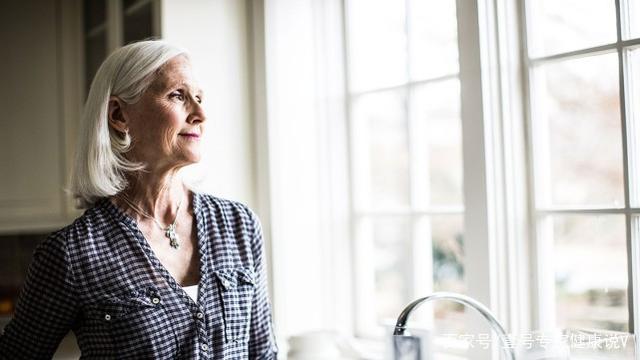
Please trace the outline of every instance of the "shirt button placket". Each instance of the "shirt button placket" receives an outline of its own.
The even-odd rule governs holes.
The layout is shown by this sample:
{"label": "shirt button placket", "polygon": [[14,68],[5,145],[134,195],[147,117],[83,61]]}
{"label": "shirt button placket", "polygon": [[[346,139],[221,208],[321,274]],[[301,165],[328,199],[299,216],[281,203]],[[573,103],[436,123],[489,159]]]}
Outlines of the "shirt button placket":
{"label": "shirt button placket", "polygon": [[200,343],[199,347],[200,347],[202,357],[207,358],[209,357],[209,352],[208,354],[209,347],[207,343],[207,338],[208,338],[206,330],[206,322],[204,321],[205,315],[201,308],[199,306],[195,308],[195,314],[197,329],[197,337]]}

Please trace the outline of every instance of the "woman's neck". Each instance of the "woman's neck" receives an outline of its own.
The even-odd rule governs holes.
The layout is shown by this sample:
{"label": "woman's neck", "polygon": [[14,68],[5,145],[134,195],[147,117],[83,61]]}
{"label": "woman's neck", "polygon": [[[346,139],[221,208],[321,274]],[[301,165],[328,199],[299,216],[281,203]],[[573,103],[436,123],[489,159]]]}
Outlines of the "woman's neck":
{"label": "woman's neck", "polygon": [[[140,172],[133,176],[128,177],[128,185],[126,189],[116,196],[116,200],[120,206],[132,210],[137,213],[128,202],[132,203],[140,210],[153,217],[157,220],[164,223],[170,223],[175,218],[178,205],[184,202],[186,204],[188,197],[188,191],[176,170],[165,174],[160,174],[152,172]],[[135,214],[139,217],[143,214]],[[183,209],[187,207],[183,205]]]}

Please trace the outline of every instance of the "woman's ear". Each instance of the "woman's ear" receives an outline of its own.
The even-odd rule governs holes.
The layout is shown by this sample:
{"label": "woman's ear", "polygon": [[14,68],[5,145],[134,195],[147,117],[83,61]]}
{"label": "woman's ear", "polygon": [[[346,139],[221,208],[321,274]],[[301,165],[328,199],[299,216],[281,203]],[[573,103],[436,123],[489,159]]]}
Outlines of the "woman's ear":
{"label": "woman's ear", "polygon": [[115,96],[111,96],[108,103],[108,118],[109,126],[115,130],[122,133],[127,133],[129,128],[128,122],[124,114],[123,108],[125,104],[121,99]]}

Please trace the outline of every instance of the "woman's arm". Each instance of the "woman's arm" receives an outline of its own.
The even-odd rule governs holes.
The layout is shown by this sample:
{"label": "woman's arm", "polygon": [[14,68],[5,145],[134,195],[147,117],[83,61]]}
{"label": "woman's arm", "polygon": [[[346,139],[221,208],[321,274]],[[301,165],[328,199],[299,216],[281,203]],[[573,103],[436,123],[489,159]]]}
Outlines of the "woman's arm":
{"label": "woman's arm", "polygon": [[76,295],[68,253],[62,236],[58,233],[50,236],[37,247],[28,271],[26,280],[21,290],[13,319],[6,326],[0,337],[0,359],[51,359],[61,340],[70,330],[75,319],[76,311]]}
{"label": "woman's arm", "polygon": [[249,347],[249,359],[261,359],[275,360],[277,356],[277,347],[273,330],[271,309],[267,287],[267,275],[265,263],[265,255],[263,238],[260,223],[256,216],[252,213],[250,213],[254,223],[254,232],[252,244],[252,249],[254,256],[254,262],[256,278],[255,285],[255,291],[252,306]]}

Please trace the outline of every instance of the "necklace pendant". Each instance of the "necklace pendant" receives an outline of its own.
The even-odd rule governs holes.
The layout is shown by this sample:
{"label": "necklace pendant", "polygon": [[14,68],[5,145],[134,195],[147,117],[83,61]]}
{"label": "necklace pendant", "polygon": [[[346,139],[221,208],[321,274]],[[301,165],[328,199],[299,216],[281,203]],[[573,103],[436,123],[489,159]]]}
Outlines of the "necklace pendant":
{"label": "necklace pendant", "polygon": [[175,224],[170,224],[167,228],[165,232],[165,236],[170,239],[170,246],[175,249],[178,249],[179,247],[178,237],[176,233],[176,228]]}

